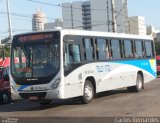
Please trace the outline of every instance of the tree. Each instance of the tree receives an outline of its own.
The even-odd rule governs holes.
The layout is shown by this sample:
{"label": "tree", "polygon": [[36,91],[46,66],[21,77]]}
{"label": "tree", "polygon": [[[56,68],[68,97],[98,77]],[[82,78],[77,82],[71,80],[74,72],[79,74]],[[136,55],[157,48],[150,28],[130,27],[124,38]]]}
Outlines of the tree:
{"label": "tree", "polygon": [[155,44],[155,48],[157,55],[160,55],[160,42],[156,42]]}
{"label": "tree", "polygon": [[3,47],[0,47],[0,56],[1,58],[6,57],[10,57],[10,46],[7,46],[7,45]]}

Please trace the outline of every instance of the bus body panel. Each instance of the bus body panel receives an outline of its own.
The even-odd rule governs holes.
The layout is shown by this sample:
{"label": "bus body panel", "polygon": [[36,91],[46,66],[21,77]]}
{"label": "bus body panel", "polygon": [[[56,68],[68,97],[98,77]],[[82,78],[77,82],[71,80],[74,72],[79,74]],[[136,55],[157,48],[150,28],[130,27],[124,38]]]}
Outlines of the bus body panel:
{"label": "bus body panel", "polygon": [[[137,75],[140,71],[143,73],[144,83],[147,83],[155,79],[156,77],[156,72],[154,68],[155,64],[156,64],[155,60],[151,62],[149,61],[151,60],[143,60],[137,64],[142,64],[137,66],[132,63],[132,66],[130,61],[123,61],[122,63],[106,62],[94,63],[86,64],[78,68],[72,72],[66,77],[65,78],[65,85],[66,83],[65,92],[65,97],[68,98],[79,96],[82,96],[83,92],[83,86],[85,81],[87,77],[94,77],[94,78],[96,82],[96,93],[111,90],[126,87],[135,86],[136,84]],[[151,67],[146,67],[147,64],[147,66],[149,65]],[[135,60],[136,61],[132,61],[133,62],[139,62]]]}

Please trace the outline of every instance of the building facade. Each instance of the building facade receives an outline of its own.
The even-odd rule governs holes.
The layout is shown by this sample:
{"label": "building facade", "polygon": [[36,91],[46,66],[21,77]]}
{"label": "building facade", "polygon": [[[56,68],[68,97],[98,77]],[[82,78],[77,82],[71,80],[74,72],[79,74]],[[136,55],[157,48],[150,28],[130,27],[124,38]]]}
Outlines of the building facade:
{"label": "building facade", "polygon": [[[112,7],[111,0],[99,0],[101,1],[95,0],[91,0],[89,1],[82,1],[70,3],[63,3],[62,12],[63,20],[64,24],[64,28],[79,29],[92,30],[97,31],[112,32],[113,25],[112,24]],[[128,33],[128,10],[127,6],[128,4],[127,0],[114,0],[115,6],[115,10],[116,26],[117,32],[122,33]]]}
{"label": "building facade", "polygon": [[39,31],[44,30],[44,25],[47,21],[45,14],[40,10],[36,10],[38,11],[34,14],[33,13],[32,24],[32,30],[35,31]]}
{"label": "building facade", "polygon": [[55,27],[59,27],[63,28],[63,23],[61,19],[55,19],[55,22],[45,23],[44,26],[45,31],[46,30],[50,29],[54,29]]}
{"label": "building facade", "polygon": [[77,1],[79,2],[67,3],[63,3],[62,11],[63,21],[64,25],[62,26],[67,29],[79,29],[81,30],[86,29],[91,30],[91,26],[90,13],[90,2],[88,1],[83,2],[81,1]]}
{"label": "building facade", "polygon": [[157,36],[157,35],[160,31],[158,30],[154,27],[150,25],[151,26],[147,26],[146,29],[147,36],[148,35],[152,35],[155,39]]}
{"label": "building facade", "polygon": [[145,22],[145,18],[141,16],[132,16],[134,17],[129,17],[129,33],[132,34],[142,35],[146,35],[146,29]]}

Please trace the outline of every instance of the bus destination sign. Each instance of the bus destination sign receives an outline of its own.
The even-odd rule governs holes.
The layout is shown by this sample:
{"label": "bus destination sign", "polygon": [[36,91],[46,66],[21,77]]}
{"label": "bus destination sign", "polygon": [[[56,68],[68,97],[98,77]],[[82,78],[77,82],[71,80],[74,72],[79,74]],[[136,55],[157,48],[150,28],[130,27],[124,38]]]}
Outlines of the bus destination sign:
{"label": "bus destination sign", "polygon": [[18,37],[18,40],[22,42],[31,41],[41,40],[46,39],[52,39],[53,38],[53,34],[51,33],[47,34],[35,34],[22,36]]}

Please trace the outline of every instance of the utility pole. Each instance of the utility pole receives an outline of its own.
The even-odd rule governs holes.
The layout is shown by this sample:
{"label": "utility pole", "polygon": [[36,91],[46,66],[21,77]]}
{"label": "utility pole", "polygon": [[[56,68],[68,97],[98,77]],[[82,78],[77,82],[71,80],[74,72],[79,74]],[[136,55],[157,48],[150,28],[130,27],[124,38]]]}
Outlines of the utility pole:
{"label": "utility pole", "polygon": [[71,25],[73,30],[73,25],[74,27],[73,22],[73,6],[71,2]]}
{"label": "utility pole", "polygon": [[106,1],[107,7],[107,18],[108,28],[108,32],[110,32],[110,22],[109,18],[110,20],[109,15],[109,4],[108,0]]}
{"label": "utility pole", "polygon": [[115,12],[115,5],[114,0],[111,0],[112,12],[112,26],[113,32],[116,32],[116,25]]}
{"label": "utility pole", "polygon": [[9,32],[9,38],[11,39],[13,35],[12,34],[12,29],[11,22],[10,11],[9,0],[6,0],[7,8],[7,12],[8,20]]}

